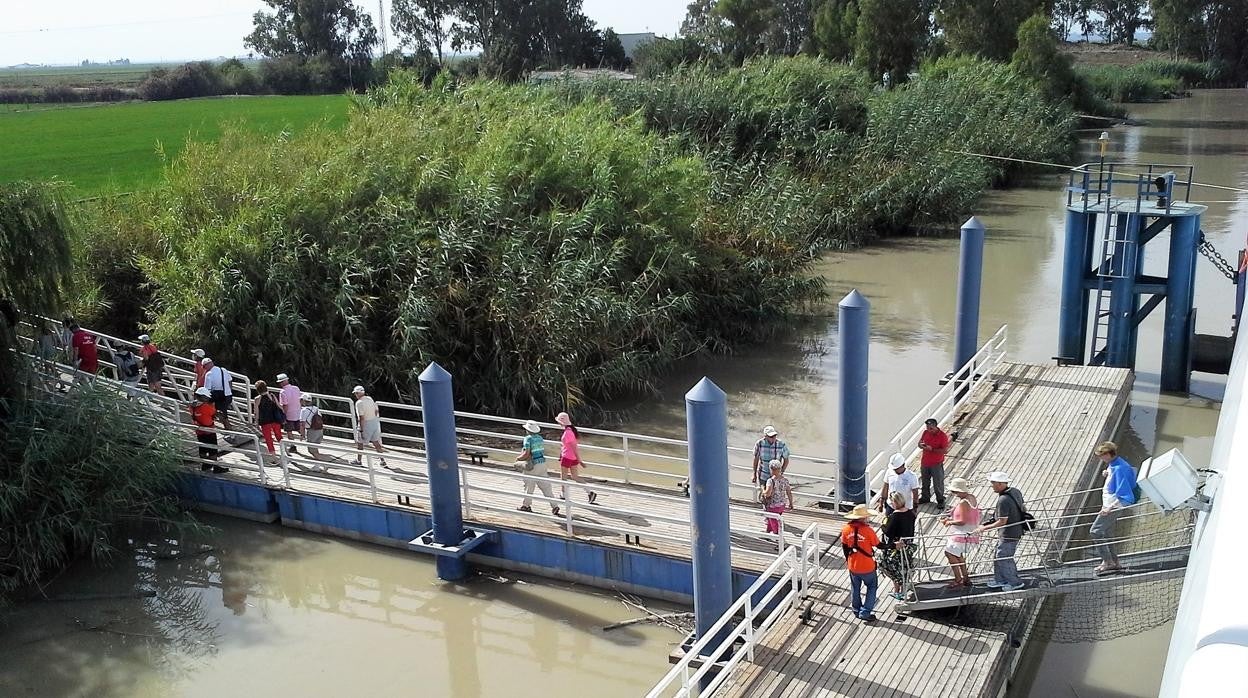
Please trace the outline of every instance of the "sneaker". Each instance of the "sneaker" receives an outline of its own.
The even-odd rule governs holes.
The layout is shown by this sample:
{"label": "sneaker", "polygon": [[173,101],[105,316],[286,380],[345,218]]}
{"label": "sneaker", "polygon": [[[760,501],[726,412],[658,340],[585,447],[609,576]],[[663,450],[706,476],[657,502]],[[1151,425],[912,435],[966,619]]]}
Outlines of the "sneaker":
{"label": "sneaker", "polygon": [[229,472],[229,468],[218,466],[212,466],[212,472],[218,474]]}
{"label": "sneaker", "polygon": [[861,618],[862,622],[867,623],[872,623],[877,622],[878,618],[875,614],[870,614],[865,617]]}
{"label": "sneaker", "polygon": [[591,504],[595,504],[597,499],[597,493],[592,491],[588,495],[588,502]]}
{"label": "sneaker", "polygon": [[214,467],[210,464],[201,464],[201,471],[208,471]]}
{"label": "sneaker", "polygon": [[931,502],[930,497],[928,498],[920,498],[919,500],[919,504],[927,504]]}
{"label": "sneaker", "polygon": [[1001,588],[1002,591],[1010,592],[1015,591],[1022,589],[1026,586],[1026,582],[1021,582],[1016,585],[1003,585]]}
{"label": "sneaker", "polygon": [[552,515],[557,517],[561,515],[561,511],[559,507],[552,507]]}
{"label": "sneaker", "polygon": [[1005,584],[994,581],[986,584],[987,587],[993,589],[999,589],[1004,588]]}
{"label": "sneaker", "polygon": [[904,601],[905,597],[901,592],[894,592],[889,595],[895,600],[898,601]]}
{"label": "sneaker", "polygon": [[523,505],[518,508],[519,511],[525,512],[532,513],[532,511],[531,507],[526,505]]}

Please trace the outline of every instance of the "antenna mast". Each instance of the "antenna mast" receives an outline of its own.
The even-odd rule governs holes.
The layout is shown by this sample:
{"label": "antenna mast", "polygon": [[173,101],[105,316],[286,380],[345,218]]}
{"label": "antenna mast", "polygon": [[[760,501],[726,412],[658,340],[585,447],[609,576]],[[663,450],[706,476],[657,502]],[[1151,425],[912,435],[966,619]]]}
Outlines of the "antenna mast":
{"label": "antenna mast", "polygon": [[381,52],[383,58],[388,52],[386,33],[386,25],[384,5],[384,0],[378,0],[378,21],[380,26]]}

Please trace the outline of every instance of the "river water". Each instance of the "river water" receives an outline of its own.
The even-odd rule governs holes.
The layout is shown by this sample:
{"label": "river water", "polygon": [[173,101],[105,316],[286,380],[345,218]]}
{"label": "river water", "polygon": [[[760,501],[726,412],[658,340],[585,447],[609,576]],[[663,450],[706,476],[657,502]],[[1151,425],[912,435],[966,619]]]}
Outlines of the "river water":
{"label": "river water", "polygon": [[[155,592],[155,597],[22,604],[0,618],[0,685],[5,695],[190,696],[261,692],[273,695],[377,695],[636,696],[663,674],[675,631],[644,625],[604,633],[602,626],[640,614],[606,593],[521,579],[480,579],[463,586],[441,584],[423,557],[236,521],[212,519],[221,531],[210,554],[176,560],[158,559],[144,549],[123,552],[111,568],[77,565],[51,584],[49,595],[125,594],[137,589]],[[729,393],[730,442],[749,447],[763,424],[775,423],[796,453],[835,457],[837,375],[835,301],[855,287],[871,301],[870,439],[873,447],[886,442],[906,419],[931,397],[938,378],[951,368],[957,258],[956,237],[892,240],[858,252],[828,255],[819,265],[832,299],[822,316],[768,345],[689,363],[665,378],[657,398],[621,413],[624,429],[674,437],[684,436],[683,392],[707,374]],[[1010,359],[1047,363],[1055,352],[1065,177],[1056,173],[986,197],[976,212],[987,227],[980,340],[1008,323]],[[1248,188],[1248,91],[1200,91],[1188,99],[1131,109],[1146,125],[1112,129],[1112,161],[1193,163],[1197,182]],[[1170,627],[1152,621],[1144,631],[1098,642],[1032,643],[1011,696],[1107,698],[1156,694]],[[1141,327],[1137,373],[1128,423],[1118,437],[1129,460],[1177,446],[1196,464],[1207,460],[1218,413],[1222,378],[1196,374],[1191,397],[1159,394],[1160,312]],[[1197,187],[1191,199],[1211,202],[1202,226],[1215,246],[1232,261],[1248,230],[1248,195]],[[1233,286],[1202,261],[1196,282],[1199,332],[1227,334],[1233,305]]]}

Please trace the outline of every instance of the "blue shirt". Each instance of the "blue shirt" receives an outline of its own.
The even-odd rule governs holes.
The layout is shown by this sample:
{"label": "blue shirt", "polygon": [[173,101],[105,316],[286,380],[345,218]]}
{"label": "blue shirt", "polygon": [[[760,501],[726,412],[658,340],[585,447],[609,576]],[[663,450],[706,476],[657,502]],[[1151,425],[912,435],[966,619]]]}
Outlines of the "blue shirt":
{"label": "blue shirt", "polygon": [[1119,455],[1108,464],[1109,473],[1105,485],[1105,491],[1115,496],[1124,507],[1137,503],[1134,491],[1137,481],[1137,476],[1133,467]]}
{"label": "blue shirt", "polygon": [[541,464],[545,462],[544,453],[544,438],[539,434],[529,434],[524,439],[523,444],[523,448],[529,451],[532,464]]}

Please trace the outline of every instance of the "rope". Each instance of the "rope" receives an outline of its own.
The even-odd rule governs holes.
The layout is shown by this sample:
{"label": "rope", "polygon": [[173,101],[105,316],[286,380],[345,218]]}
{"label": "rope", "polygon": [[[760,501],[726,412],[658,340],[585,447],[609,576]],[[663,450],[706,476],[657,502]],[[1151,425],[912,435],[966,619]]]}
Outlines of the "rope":
{"label": "rope", "polygon": [[[942,149],[940,152],[997,160],[1044,166],[1068,170],[1072,169],[1069,164],[1065,164],[1031,160],[1013,157],[992,155],[960,150]],[[1191,186],[1195,186],[1240,193],[1248,193],[1248,189],[1196,182],[1190,182]],[[1141,170],[1140,172],[1126,172],[1123,174],[1148,174]]]}

